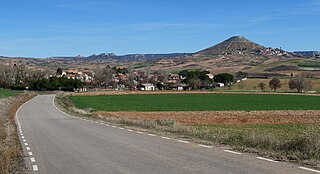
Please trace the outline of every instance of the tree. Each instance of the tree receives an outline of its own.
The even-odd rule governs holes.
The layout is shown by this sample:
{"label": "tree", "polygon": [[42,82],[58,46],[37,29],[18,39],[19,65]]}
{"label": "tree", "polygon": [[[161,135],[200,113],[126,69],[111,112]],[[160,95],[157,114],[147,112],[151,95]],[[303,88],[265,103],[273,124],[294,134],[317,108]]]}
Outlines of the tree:
{"label": "tree", "polygon": [[279,79],[277,78],[273,78],[269,83],[269,87],[273,90],[274,90],[275,93],[277,89],[281,87],[281,83]]}
{"label": "tree", "polygon": [[214,82],[219,83],[224,83],[226,85],[231,84],[229,83],[233,82],[234,76],[230,74],[226,73],[220,73],[222,74],[218,74],[214,76]]}
{"label": "tree", "polygon": [[288,84],[290,89],[292,90],[296,89],[298,93],[300,93],[304,91],[305,90],[310,90],[312,85],[310,81],[305,80],[305,78],[301,77],[297,77],[295,78],[290,80]]}
{"label": "tree", "polygon": [[187,84],[194,89],[200,89],[198,88],[202,86],[202,83],[200,79],[196,78],[191,78],[193,79],[188,79]]}
{"label": "tree", "polygon": [[262,90],[260,91],[264,92],[266,88],[266,84],[264,82],[260,82],[258,85],[258,87]]}
{"label": "tree", "polygon": [[186,78],[182,81],[182,82],[187,84],[194,89],[197,89],[201,87],[208,87],[212,85],[212,80],[206,75],[209,74],[210,74],[210,72],[205,70],[204,71],[198,70],[189,71],[187,70],[182,70],[184,71],[180,71],[179,74],[181,76]]}
{"label": "tree", "polygon": [[245,85],[242,80],[238,85],[238,87],[239,91],[243,91],[243,90],[245,86]]}
{"label": "tree", "polygon": [[115,73],[115,72],[108,64],[108,66],[101,68],[101,67],[96,70],[95,77],[95,81],[96,85],[100,87],[104,86],[107,89],[110,85],[112,86],[113,84],[112,79],[113,81],[113,76]]}
{"label": "tree", "polygon": [[60,75],[58,76],[62,75],[63,71],[61,68],[58,68],[56,72],[56,75]]}

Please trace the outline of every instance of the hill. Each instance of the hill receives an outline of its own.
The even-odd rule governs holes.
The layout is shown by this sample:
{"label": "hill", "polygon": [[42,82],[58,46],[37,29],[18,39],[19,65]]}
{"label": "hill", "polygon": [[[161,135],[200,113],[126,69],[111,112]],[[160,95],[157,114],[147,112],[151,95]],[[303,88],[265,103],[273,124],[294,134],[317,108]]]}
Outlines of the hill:
{"label": "hill", "polygon": [[[275,62],[280,62],[291,67],[297,66],[297,64],[307,58],[307,57],[293,53],[277,48],[266,47],[251,41],[243,37],[239,36],[234,36],[226,40],[213,46],[195,53],[190,57],[174,59],[163,59],[156,61],[154,69],[163,69],[169,71],[176,71],[180,69],[205,69],[211,71],[212,73],[227,72],[236,72],[240,71],[259,72],[266,73],[265,69],[270,69],[280,65]],[[289,70],[282,68],[277,68],[272,71],[275,72]]]}
{"label": "hill", "polygon": [[243,53],[253,53],[260,50],[265,50],[266,48],[247,39],[243,37],[239,36],[234,36],[216,45],[200,51],[195,54],[202,55],[218,55],[233,54],[242,52]]}

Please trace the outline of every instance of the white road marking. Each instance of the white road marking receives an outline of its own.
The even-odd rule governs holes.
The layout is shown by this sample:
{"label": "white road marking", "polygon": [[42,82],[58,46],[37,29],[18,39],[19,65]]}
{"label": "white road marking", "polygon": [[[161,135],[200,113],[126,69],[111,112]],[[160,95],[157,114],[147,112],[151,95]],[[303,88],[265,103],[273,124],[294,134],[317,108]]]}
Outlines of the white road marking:
{"label": "white road marking", "polygon": [[38,166],[37,165],[33,165],[33,171],[38,171]]}
{"label": "white road marking", "polygon": [[104,125],[104,123],[99,123],[102,125]]}
{"label": "white road marking", "polygon": [[113,125],[110,127],[115,128],[117,127]]}
{"label": "white road marking", "polygon": [[153,134],[148,134],[146,135],[153,136],[157,136]]}
{"label": "white road marking", "polygon": [[258,159],[270,162],[277,162],[279,161],[275,161],[271,159],[260,157],[255,157]]}
{"label": "white road marking", "polygon": [[119,127],[119,129],[123,130],[125,128]]}
{"label": "white road marking", "polygon": [[211,148],[213,147],[201,144],[198,144],[199,147],[210,148]]}
{"label": "white road marking", "polygon": [[143,132],[137,131],[138,134],[143,134]]}
{"label": "white road marking", "polygon": [[235,154],[240,155],[241,153],[229,150],[222,150],[225,152]]}
{"label": "white road marking", "polygon": [[160,137],[164,139],[170,140],[172,138],[166,137]]}
{"label": "white road marking", "polygon": [[97,124],[99,124],[99,122],[94,122]]}
{"label": "white road marking", "polygon": [[178,140],[178,142],[189,144],[189,142],[187,141],[182,140]]}
{"label": "white road marking", "polygon": [[[19,131],[21,134],[22,140],[23,138],[22,142],[23,140],[25,147],[26,145],[26,149],[30,152],[28,152],[29,157],[30,156],[34,155],[32,153],[32,152],[29,151],[30,149],[30,147],[28,147],[28,143],[26,143],[26,140],[23,134],[21,126],[19,121],[18,114],[20,110],[22,107],[23,106],[29,102],[30,102],[30,100],[26,102],[20,106],[17,110],[15,115],[15,119],[19,129]],[[37,165],[32,165],[32,168],[34,172],[39,170]],[[34,158],[30,158],[31,162],[34,163],[35,161],[35,159]],[[53,105],[54,103],[54,97],[53,99]],[[61,111],[58,109],[61,113],[63,111]],[[56,107],[55,104],[54,106]]]}
{"label": "white road marking", "polygon": [[320,171],[318,170],[308,168],[304,167],[299,167],[299,169],[306,170],[311,172],[320,173]]}
{"label": "white road marking", "polygon": [[106,124],[106,126],[111,126],[108,124]]}
{"label": "white road marking", "polygon": [[126,129],[128,130],[127,131],[132,132],[134,131],[130,129]]}

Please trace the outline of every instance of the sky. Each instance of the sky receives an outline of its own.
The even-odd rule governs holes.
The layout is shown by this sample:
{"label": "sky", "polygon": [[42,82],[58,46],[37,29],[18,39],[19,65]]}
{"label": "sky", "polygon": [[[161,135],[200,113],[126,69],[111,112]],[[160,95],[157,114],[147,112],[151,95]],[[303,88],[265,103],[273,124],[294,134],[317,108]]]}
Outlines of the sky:
{"label": "sky", "polygon": [[320,0],[271,0],[265,1],[247,0],[243,1],[233,0],[216,1],[212,0],[0,0],[0,56],[40,57],[89,55],[104,53],[114,53],[120,55],[138,53],[192,53],[214,45],[232,36],[241,36],[267,47],[282,48],[289,51],[310,50],[320,51]]}

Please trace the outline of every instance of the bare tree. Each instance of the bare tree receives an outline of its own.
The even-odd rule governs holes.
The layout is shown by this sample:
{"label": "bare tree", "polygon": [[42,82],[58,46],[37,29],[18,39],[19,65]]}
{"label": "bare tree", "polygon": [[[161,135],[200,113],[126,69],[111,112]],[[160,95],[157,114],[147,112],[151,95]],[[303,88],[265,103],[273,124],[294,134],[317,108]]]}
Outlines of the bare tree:
{"label": "bare tree", "polygon": [[292,90],[296,89],[298,93],[300,93],[306,90],[311,90],[312,84],[312,82],[305,79],[306,78],[301,77],[297,77],[295,78],[290,80],[288,86],[289,84],[289,88]]}
{"label": "bare tree", "polygon": [[188,80],[187,83],[188,85],[194,89],[199,89],[200,86],[201,88],[202,82],[200,79],[196,78],[192,78]]}
{"label": "bare tree", "polygon": [[273,78],[269,83],[269,87],[273,90],[274,90],[275,93],[277,89],[280,88],[281,88],[281,83],[279,79],[277,78]]}
{"label": "bare tree", "polygon": [[260,82],[258,85],[258,87],[262,90],[260,91],[264,92],[266,88],[266,84],[264,82]]}
{"label": "bare tree", "polygon": [[102,86],[106,88],[107,89],[110,85],[114,86],[114,83],[112,82],[114,73],[115,73],[113,69],[109,66],[105,66],[107,67],[104,67],[100,68],[102,67],[97,68],[96,72],[95,73],[95,85],[102,87]]}
{"label": "bare tree", "polygon": [[238,87],[239,91],[243,91],[243,90],[245,86],[245,85],[242,80],[240,83],[239,81]]}

